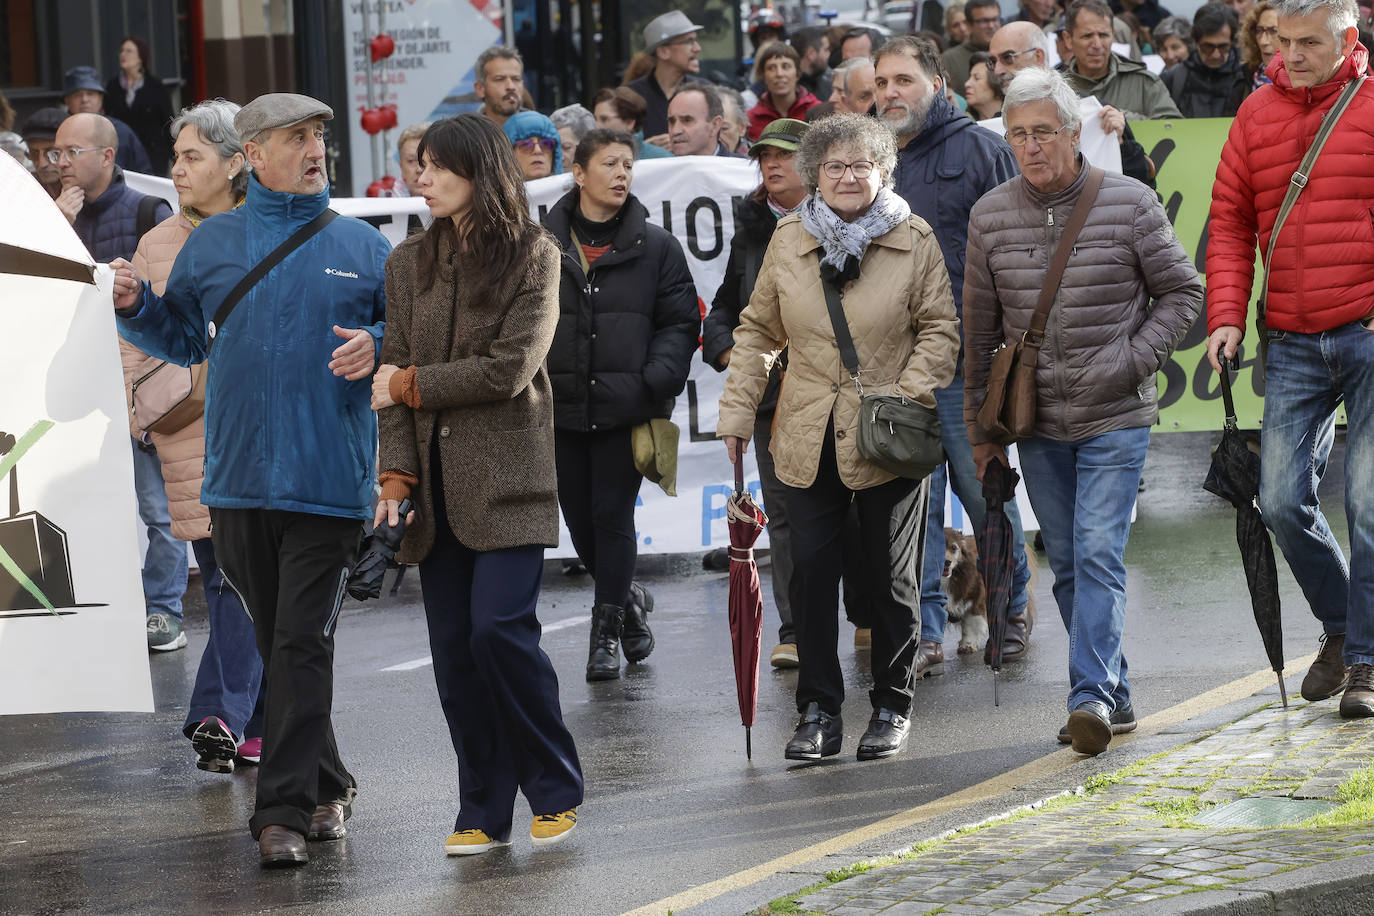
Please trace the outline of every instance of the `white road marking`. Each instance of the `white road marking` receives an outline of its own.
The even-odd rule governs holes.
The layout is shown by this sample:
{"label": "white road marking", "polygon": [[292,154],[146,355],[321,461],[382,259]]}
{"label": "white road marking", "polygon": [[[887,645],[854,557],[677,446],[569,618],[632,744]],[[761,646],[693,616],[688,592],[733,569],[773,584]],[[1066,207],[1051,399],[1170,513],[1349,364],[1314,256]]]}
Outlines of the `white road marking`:
{"label": "white road marking", "polygon": [[[584,615],[557,621],[543,626],[542,633],[546,634],[590,622],[590,615]],[[384,672],[396,672],[412,670],[434,664],[432,656],[428,655],[422,658],[411,660],[381,669]]]}

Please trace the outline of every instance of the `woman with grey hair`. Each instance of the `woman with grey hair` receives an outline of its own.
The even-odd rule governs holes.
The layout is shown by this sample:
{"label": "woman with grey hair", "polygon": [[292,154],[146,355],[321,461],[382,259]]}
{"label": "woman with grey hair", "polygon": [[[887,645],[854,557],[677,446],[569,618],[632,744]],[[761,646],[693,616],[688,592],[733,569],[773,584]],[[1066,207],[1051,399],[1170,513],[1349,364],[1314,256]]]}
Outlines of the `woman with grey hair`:
{"label": "woman with grey hair", "polygon": [[991,461],[1007,462],[1005,433],[979,421],[994,352],[1029,338],[1041,291],[1077,205],[1083,200],[1087,219],[1074,239],[1044,327],[1034,364],[1036,397],[1034,429],[1018,443],[1021,470],[1055,578],[1054,595],[1070,638],[1068,721],[1058,738],[1088,756],[1106,750],[1112,735],[1134,729],[1135,720],[1122,645],[1126,601],[1124,552],[1151,428],[1158,418],[1156,375],[1200,312],[1203,285],[1154,192],[1134,179],[1092,168],[1079,151],[1079,99],[1058,72],[1033,67],[1016,74],[1002,103],[1006,135],[1023,173],[986,194],[971,210],[963,308],[965,343],[965,420],[980,479]]}
{"label": "woman with grey hair", "polygon": [[1161,20],[1152,31],[1152,50],[1163,59],[1165,70],[1186,60],[1195,49],[1191,25],[1186,19],[1176,16],[1170,16]]}
{"label": "woman with grey hair", "polygon": [[[209,613],[210,631],[190,699],[183,732],[195,747],[197,767],[212,772],[232,773],[235,763],[257,763],[261,754],[262,716],[260,689],[263,668],[250,618],[218,567],[211,541],[209,512],[200,502],[205,452],[203,415],[176,430],[144,431],[131,412],[132,434],[156,448],[166,486],[173,536],[190,542],[199,567]],[[221,98],[184,109],[170,124],[173,152],[171,175],[181,209],[142,236],[133,260],[134,269],[161,296],[177,255],[192,231],[205,220],[236,207],[245,199],[249,170],[233,119],[240,107]],[[136,381],[146,384],[152,373],[186,372],[146,355],[121,338],[127,391],[132,409],[132,388]],[[159,416],[163,412],[139,397],[145,415]]]}
{"label": "woman with grey hair", "polygon": [[549,117],[559,134],[563,152],[563,161],[570,164],[574,161],[577,147],[582,138],[597,126],[595,118],[592,113],[580,104],[573,104],[554,110]]}
{"label": "woman with grey hair", "polygon": [[[741,314],[720,406],[718,429],[733,463],[745,453],[773,363],[785,346],[789,354],[787,374],[778,401],[770,449],[777,478],[785,486],[794,566],[790,595],[796,621],[800,661],[796,698],[800,721],[784,752],[787,759],[814,760],[840,752],[844,679],[837,656],[841,529],[851,503],[857,503],[864,575],[874,586],[872,634],[873,715],[856,753],[861,761],[898,754],[909,732],[919,620],[920,577],[928,492],[927,482],[897,477],[866,460],[856,448],[861,393],[896,394],[933,407],[934,390],[951,382],[958,354],[958,330],[948,274],[934,233],[891,188],[897,153],[892,133],[875,119],[841,113],[814,123],[802,141],[796,164],[809,195],[798,211],[779,220],[747,306]],[[851,380],[838,348],[822,281],[836,292],[856,350],[861,379]]]}

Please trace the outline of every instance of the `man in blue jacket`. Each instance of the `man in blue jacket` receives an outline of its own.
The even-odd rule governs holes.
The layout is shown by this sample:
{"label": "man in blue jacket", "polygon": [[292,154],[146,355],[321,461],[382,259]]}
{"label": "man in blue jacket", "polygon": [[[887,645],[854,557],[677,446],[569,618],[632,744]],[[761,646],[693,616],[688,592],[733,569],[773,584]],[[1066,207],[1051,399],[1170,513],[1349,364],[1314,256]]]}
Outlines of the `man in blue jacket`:
{"label": "man in blue jacket", "polygon": [[[983,194],[1020,173],[1010,147],[1005,141],[975,123],[944,98],[945,78],[939,50],[927,40],[907,35],[886,42],[875,56],[875,75],[878,113],[896,135],[899,148],[894,187],[915,213],[932,225],[949,273],[957,312],[961,312],[969,211]],[[947,480],[980,534],[983,528],[985,505],[963,419],[963,379],[961,363],[950,386],[935,392],[947,462],[931,475],[932,494],[943,493]],[[943,498],[930,499],[922,588],[922,630],[915,663],[918,677],[941,672],[947,601],[940,584],[945,552]],[[1027,614],[1029,569],[1019,515],[1014,504],[1007,506],[1015,534],[1016,565],[1003,658],[1010,660],[1022,657],[1027,646],[1034,614]]]}
{"label": "man in blue jacket", "polygon": [[213,335],[208,329],[221,303],[251,269],[329,206],[322,121],[332,118],[331,108],[307,96],[269,93],[244,106],[234,119],[253,171],[244,205],[206,221],[187,239],[160,298],[122,262],[116,262],[115,301],[122,335],[150,354],[187,366],[209,358],[206,424],[206,471],[200,499],[211,511],[213,543],[223,571],[252,617],[265,669],[266,708],[255,812],[250,822],[264,867],[306,863],[306,839],[341,838],[357,785],[339,757],[331,724],[333,639],[347,576],[372,499],[376,429],[369,388],[384,327],[384,265],[390,246],[374,228],[359,220],[338,217],[253,285]]}

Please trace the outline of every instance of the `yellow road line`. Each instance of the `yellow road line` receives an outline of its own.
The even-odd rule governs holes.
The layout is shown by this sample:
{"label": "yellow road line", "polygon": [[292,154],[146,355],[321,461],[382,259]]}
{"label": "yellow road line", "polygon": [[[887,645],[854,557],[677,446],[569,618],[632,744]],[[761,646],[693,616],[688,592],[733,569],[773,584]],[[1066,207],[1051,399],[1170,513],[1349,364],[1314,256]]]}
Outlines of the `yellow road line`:
{"label": "yellow road line", "polygon": [[[1025,783],[1066,770],[1084,758],[1066,747],[1015,769],[959,791],[744,870],[684,891],[623,914],[627,916],[662,916],[670,911],[675,913],[761,881],[778,873],[867,842],[885,834],[927,821],[967,805],[1008,792]],[[1274,671],[1263,669],[1203,693],[1142,719],[1136,732],[1112,739],[1119,746],[1158,733],[1212,709],[1251,696],[1275,682]],[[1315,658],[1315,654],[1287,662],[1286,671],[1304,670]]]}

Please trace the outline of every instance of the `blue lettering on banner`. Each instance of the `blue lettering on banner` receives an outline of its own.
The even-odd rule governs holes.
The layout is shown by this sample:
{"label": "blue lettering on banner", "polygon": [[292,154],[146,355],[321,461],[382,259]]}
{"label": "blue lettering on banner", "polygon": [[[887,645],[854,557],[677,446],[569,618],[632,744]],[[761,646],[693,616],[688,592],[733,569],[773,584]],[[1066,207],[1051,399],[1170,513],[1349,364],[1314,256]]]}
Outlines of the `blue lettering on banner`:
{"label": "blue lettering on banner", "polygon": [[[726,503],[734,491],[731,485],[707,485],[702,487],[702,535],[701,546],[710,547],[712,543],[711,531],[712,521],[726,519]],[[761,485],[758,479],[746,481],[746,488],[755,501],[763,507]],[[714,504],[717,497],[719,497],[719,505]]]}

